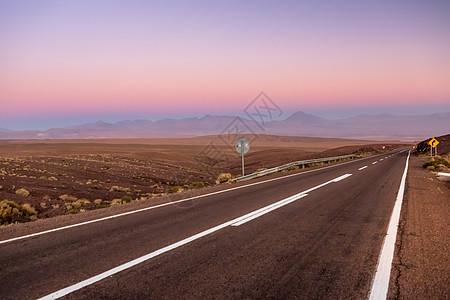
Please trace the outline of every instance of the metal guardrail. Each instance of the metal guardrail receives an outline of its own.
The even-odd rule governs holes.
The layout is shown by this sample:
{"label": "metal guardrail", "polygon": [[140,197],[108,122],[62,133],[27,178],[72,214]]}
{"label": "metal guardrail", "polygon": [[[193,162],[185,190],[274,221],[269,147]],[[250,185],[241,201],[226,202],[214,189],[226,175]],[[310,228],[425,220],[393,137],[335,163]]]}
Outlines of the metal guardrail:
{"label": "metal guardrail", "polygon": [[326,158],[314,159],[299,161],[293,162],[261,171],[253,173],[232,179],[232,182],[236,182],[243,181],[275,173],[296,166],[304,168],[306,166],[304,165],[319,163],[331,162],[336,161],[340,161],[346,159],[351,159],[359,157],[359,155],[350,154],[352,155],[346,155]]}

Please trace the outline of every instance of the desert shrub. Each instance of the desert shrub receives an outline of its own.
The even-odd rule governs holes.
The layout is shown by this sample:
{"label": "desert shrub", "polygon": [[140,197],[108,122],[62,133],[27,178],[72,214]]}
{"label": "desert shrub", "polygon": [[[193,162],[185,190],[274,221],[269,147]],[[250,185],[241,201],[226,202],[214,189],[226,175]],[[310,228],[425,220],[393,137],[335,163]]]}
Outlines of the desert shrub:
{"label": "desert shrub", "polygon": [[436,168],[434,166],[430,165],[425,168],[428,170],[433,170]]}
{"label": "desert shrub", "polygon": [[95,198],[94,203],[98,205],[102,203],[102,199],[96,199]]}
{"label": "desert shrub", "polygon": [[122,204],[122,200],[120,199],[113,199],[111,202],[111,206],[118,205]]}
{"label": "desert shrub", "polygon": [[174,187],[170,187],[166,189],[166,193],[170,194],[175,193],[179,193],[183,191],[183,188],[179,186],[172,186]]}
{"label": "desert shrub", "polygon": [[87,199],[83,198],[79,200],[83,203],[81,204],[87,205],[85,204],[89,204],[92,202]]}
{"label": "desert shrub", "polygon": [[429,161],[423,164],[423,168],[425,168],[429,169],[428,167],[432,166],[433,168],[433,169],[438,167],[441,166],[450,167],[450,160],[444,157],[434,157]]}
{"label": "desert shrub", "polygon": [[4,200],[0,202],[0,224],[4,225],[5,224],[9,224],[14,222],[17,220],[19,220],[22,215],[19,205],[12,201]]}
{"label": "desert shrub", "polygon": [[130,190],[132,189],[118,186],[113,186],[110,188],[110,192],[117,191],[121,192],[125,192],[127,193],[132,191]]}
{"label": "desert shrub", "polygon": [[24,212],[29,215],[37,215],[37,212],[34,207],[33,208],[30,204],[26,203],[21,206],[21,207]]}
{"label": "desert shrub", "polygon": [[0,224],[4,225],[9,224],[16,222],[23,222],[37,219],[37,212],[30,204],[26,204],[20,205],[12,201],[6,200],[2,200],[4,201],[0,201]]}
{"label": "desert shrub", "polygon": [[65,203],[66,209],[67,209],[69,214],[75,214],[84,211],[82,208],[83,204],[85,203],[83,199],[80,199],[70,203]]}
{"label": "desert shrub", "polygon": [[228,182],[232,177],[231,173],[222,173],[220,174],[219,175],[217,179],[216,182],[218,184],[225,182]]}
{"label": "desert shrub", "polygon": [[50,181],[57,181],[58,179],[56,177],[52,176],[47,179]]}
{"label": "desert shrub", "polygon": [[81,200],[77,200],[77,201],[72,202],[72,208],[78,210],[82,207],[83,203]]}
{"label": "desert shrub", "polygon": [[121,197],[122,204],[123,203],[128,203],[132,201],[132,198],[128,196],[123,196],[125,197]]}
{"label": "desert shrub", "polygon": [[0,190],[4,189],[3,188],[0,184]]}
{"label": "desert shrub", "polygon": [[15,193],[20,196],[27,197],[29,196],[30,192],[27,190],[23,188],[21,188],[17,190],[16,191]]}
{"label": "desert shrub", "polygon": [[66,202],[73,202],[77,200],[78,199],[74,196],[69,195],[65,194],[60,196],[59,195],[59,199],[60,199]]}
{"label": "desert shrub", "polygon": [[203,188],[205,185],[205,183],[201,182],[194,182],[190,184],[189,187],[191,189],[196,189]]}

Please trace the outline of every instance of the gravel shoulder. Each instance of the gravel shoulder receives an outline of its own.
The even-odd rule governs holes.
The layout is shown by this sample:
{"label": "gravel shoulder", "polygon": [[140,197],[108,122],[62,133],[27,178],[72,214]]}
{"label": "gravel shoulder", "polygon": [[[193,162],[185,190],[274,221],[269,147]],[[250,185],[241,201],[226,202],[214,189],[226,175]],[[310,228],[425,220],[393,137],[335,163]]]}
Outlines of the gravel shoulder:
{"label": "gravel shoulder", "polygon": [[449,203],[450,199],[450,183],[438,180],[435,174],[422,168],[423,163],[428,159],[411,156],[407,180],[407,188],[402,209],[393,268],[391,276],[391,284],[388,299],[450,299],[450,237],[449,233],[450,215]]}

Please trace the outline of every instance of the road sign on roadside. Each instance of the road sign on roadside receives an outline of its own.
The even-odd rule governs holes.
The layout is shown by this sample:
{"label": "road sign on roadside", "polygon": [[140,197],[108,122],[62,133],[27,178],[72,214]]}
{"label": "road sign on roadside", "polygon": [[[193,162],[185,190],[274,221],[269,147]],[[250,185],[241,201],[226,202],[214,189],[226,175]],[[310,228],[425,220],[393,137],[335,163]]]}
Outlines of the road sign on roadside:
{"label": "road sign on roadside", "polygon": [[240,154],[245,154],[249,151],[250,147],[250,144],[248,140],[244,138],[239,138],[236,143],[235,148],[236,146],[236,151]]}
{"label": "road sign on roadside", "polygon": [[439,141],[437,139],[433,138],[427,143],[432,147],[435,148],[439,143]]}
{"label": "road sign on roadside", "polygon": [[244,154],[248,152],[250,148],[250,143],[247,139],[243,138],[239,138],[236,143],[235,146],[237,152],[241,154],[242,160],[242,174],[244,177]]}
{"label": "road sign on roadside", "polygon": [[437,155],[437,146],[439,143],[439,141],[437,139],[433,138],[427,143],[432,147],[430,148],[431,152],[431,156],[433,156],[433,147],[435,150],[435,155]]}

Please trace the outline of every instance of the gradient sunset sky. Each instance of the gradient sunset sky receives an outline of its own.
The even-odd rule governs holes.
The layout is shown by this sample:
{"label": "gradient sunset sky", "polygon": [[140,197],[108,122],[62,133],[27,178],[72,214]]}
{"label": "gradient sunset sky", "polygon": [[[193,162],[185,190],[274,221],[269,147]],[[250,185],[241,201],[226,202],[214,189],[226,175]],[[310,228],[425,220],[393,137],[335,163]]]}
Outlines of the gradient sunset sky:
{"label": "gradient sunset sky", "polygon": [[11,129],[43,129],[103,120],[111,122],[127,119],[160,119],[168,117],[238,114],[262,91],[269,95],[287,115],[298,110],[326,117],[336,118],[362,113],[415,114],[450,111],[450,1],[151,1],[0,1],[0,127]]}

